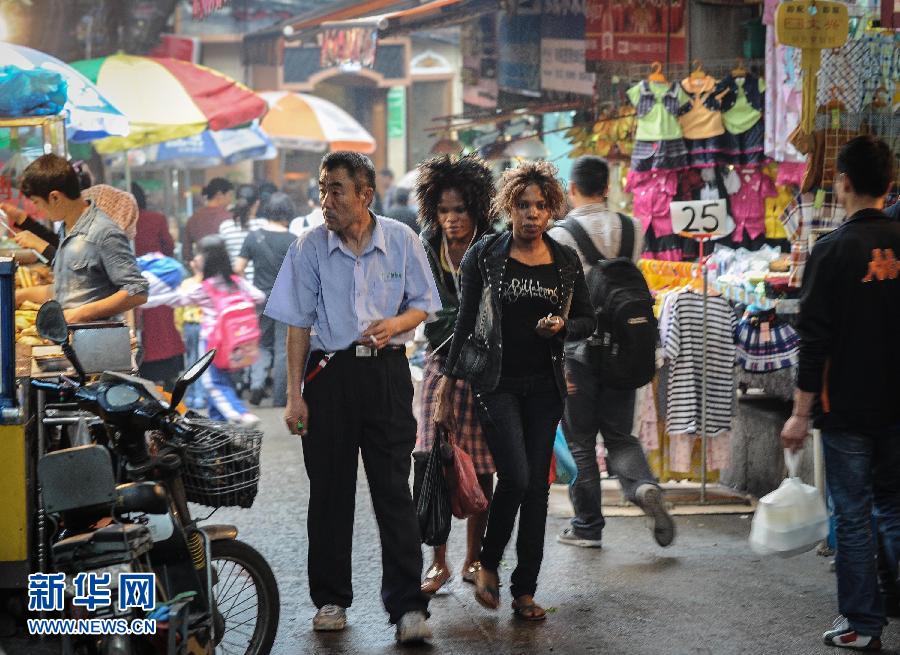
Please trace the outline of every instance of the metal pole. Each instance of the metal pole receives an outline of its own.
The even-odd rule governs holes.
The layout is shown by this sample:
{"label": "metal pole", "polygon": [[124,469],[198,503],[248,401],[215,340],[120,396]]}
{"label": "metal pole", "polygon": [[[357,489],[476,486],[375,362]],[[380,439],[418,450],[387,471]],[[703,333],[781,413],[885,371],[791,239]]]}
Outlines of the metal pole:
{"label": "metal pole", "polygon": [[702,307],[702,323],[703,328],[702,347],[701,398],[701,484],[700,503],[704,504],[706,500],[707,472],[707,345],[708,341],[707,318],[708,294],[708,276],[704,258],[704,246],[705,240],[700,238],[700,261],[703,284]]}
{"label": "metal pole", "polygon": [[[38,542],[38,571],[43,573],[47,571],[48,560],[47,545],[47,519],[43,506],[41,485],[38,484],[37,492],[39,501],[38,506],[37,534]],[[46,403],[46,392],[42,389],[37,389],[37,454],[36,461],[40,462],[41,457],[45,454],[47,441],[47,429],[43,421]]]}
{"label": "metal pole", "polygon": [[130,193],[131,189],[132,179],[130,161],[129,155],[130,151],[126,149],[125,154],[125,166],[124,170],[125,174],[125,191]]}
{"label": "metal pole", "polygon": [[191,175],[189,167],[184,169],[185,181],[184,185],[185,201],[185,208],[186,216],[189,217],[193,214],[193,200],[191,184]]}

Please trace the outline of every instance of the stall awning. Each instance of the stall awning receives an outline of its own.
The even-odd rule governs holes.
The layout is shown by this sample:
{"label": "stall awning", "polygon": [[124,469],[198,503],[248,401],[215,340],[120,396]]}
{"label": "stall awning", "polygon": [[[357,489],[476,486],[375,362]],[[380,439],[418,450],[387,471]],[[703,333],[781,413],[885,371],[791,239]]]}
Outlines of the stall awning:
{"label": "stall awning", "polygon": [[[433,0],[424,4],[376,14],[379,9],[389,8],[401,3],[372,0],[368,2],[357,3],[352,7],[339,9],[301,20],[287,21],[279,27],[245,37],[245,55],[250,63],[281,63],[282,48],[273,46],[273,40],[286,39],[292,41],[313,41],[321,30],[335,30],[357,28],[370,28],[378,31],[379,38],[403,35],[411,32],[455,25],[470,21],[486,13],[497,11],[501,8],[501,0]],[[288,25],[290,34],[286,34],[285,29]]]}
{"label": "stall awning", "polygon": [[318,29],[346,29],[354,27],[369,27],[377,29],[380,37],[395,36],[421,30],[454,25],[469,21],[486,12],[499,10],[500,0],[434,0],[415,7],[377,15],[373,15],[347,20],[334,20],[324,21],[314,29],[295,34],[292,38],[301,39],[312,36]]}

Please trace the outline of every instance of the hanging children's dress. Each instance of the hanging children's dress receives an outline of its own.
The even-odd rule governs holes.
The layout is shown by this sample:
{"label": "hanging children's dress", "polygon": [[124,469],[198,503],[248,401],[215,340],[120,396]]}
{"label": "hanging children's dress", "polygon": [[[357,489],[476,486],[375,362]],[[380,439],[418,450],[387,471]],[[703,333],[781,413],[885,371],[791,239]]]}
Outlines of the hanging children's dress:
{"label": "hanging children's dress", "polygon": [[627,93],[629,99],[636,108],[637,126],[636,141],[632,155],[632,170],[639,172],[658,170],[677,170],[687,167],[687,153],[678,116],[682,109],[691,100],[678,83],[644,81],[630,88]]}
{"label": "hanging children's dress", "polygon": [[690,166],[698,168],[712,167],[721,162],[721,155],[724,144],[723,136],[725,131],[721,113],[708,105],[706,101],[712,97],[717,83],[710,75],[702,77],[690,76],[682,81],[681,86],[690,99],[687,110],[679,118],[687,151]]}
{"label": "hanging children's dress", "polygon": [[681,261],[683,237],[673,234],[671,218],[670,204],[675,198],[678,191],[679,172],[675,171],[650,171],[642,173],[631,170],[626,177],[625,191],[633,195],[633,215],[642,222],[644,230],[644,247],[645,255],[653,259],[660,259],[672,261]]}
{"label": "hanging children's dress", "polygon": [[766,212],[765,199],[777,196],[777,191],[774,183],[770,177],[757,167],[736,168],[740,183],[740,189],[730,196],[730,206],[735,225],[735,229],[731,236],[731,240],[736,244],[741,245],[755,249],[761,246],[760,240],[764,240],[766,229],[765,220]]}
{"label": "hanging children's dress", "polygon": [[764,124],[762,120],[766,86],[765,81],[752,74],[747,74],[741,78],[729,75],[718,83],[714,91],[707,99],[707,106],[711,109],[719,109],[722,113],[722,118],[726,131],[724,153],[730,163],[737,165],[759,164],[762,160],[764,148]]}
{"label": "hanging children's dress", "polygon": [[737,326],[735,336],[737,347],[737,362],[744,370],[755,373],[769,373],[796,366],[799,360],[799,337],[794,329],[776,315],[775,309],[748,309]]}

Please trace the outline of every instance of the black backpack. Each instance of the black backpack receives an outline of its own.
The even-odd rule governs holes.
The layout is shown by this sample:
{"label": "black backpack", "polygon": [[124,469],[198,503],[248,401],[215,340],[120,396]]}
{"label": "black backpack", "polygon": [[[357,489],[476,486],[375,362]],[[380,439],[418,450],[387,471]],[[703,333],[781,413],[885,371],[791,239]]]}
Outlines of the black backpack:
{"label": "black backpack", "polygon": [[557,224],[572,235],[585,259],[593,265],[585,279],[597,320],[597,327],[593,335],[578,345],[572,356],[595,369],[603,385],[623,390],[637,389],[652,381],[656,371],[655,353],[658,340],[657,322],[653,312],[654,301],[643,275],[630,258],[634,248],[635,232],[631,220],[618,213],[622,226],[622,241],[618,258],[607,259],[599,252],[586,230],[572,217]]}

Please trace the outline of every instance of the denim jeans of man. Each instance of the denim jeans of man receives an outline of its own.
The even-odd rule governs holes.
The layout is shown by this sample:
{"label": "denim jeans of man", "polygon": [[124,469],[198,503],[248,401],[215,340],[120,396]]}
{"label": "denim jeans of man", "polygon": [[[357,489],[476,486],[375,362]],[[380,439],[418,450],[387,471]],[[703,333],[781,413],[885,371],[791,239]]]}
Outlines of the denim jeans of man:
{"label": "denim jeans of man", "polygon": [[900,555],[900,429],[898,425],[875,433],[864,433],[842,430],[823,430],[823,438],[827,484],[834,506],[837,542],[836,565],[839,611],[860,635],[879,637],[886,622],[883,599],[879,590],[876,559],[878,547],[872,519],[874,515],[884,555],[895,572]]}
{"label": "denim jeans of man", "polygon": [[510,591],[514,598],[534,594],[542,561],[549,492],[549,471],[556,428],[562,415],[563,405],[553,374],[523,378],[502,378],[494,392],[476,394],[476,401],[489,448],[497,470],[497,484],[491,503],[488,523],[480,557],[481,565],[490,570],[497,570],[510,537],[518,514],[517,565],[512,575]]}
{"label": "denim jeans of man", "polygon": [[287,362],[286,347],[287,325],[263,315],[260,319],[261,338],[259,356],[251,369],[251,389],[262,389],[265,385],[270,369],[272,373],[273,387],[273,406],[282,407],[286,405],[287,374]]}
{"label": "denim jeans of man", "polygon": [[617,477],[626,498],[633,503],[636,499],[636,489],[644,483],[657,485],[640,442],[632,433],[636,392],[629,390],[614,390],[602,385],[596,372],[591,367],[570,358],[565,365],[568,389],[563,420],[563,432],[577,468],[577,477],[568,490],[576,514],[570,523],[577,537],[600,540],[606,522],[602,512],[601,480],[596,451],[596,436],[600,431],[607,454],[607,467],[609,472]]}

